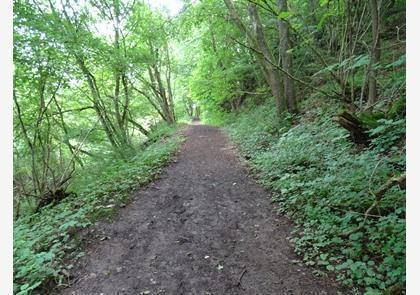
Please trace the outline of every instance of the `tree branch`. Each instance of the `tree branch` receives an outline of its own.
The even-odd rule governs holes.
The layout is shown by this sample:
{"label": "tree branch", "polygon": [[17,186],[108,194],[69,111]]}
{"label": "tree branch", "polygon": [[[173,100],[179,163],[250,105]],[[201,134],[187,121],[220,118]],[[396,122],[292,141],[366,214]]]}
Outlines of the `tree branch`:
{"label": "tree branch", "polygon": [[[290,78],[299,83],[323,94],[331,98],[335,98],[323,90],[320,89],[292,75],[287,71],[278,65],[274,63],[269,59],[260,51],[259,50],[245,44],[231,37],[232,40],[245,47],[249,49],[262,56],[266,61],[279,70]],[[339,95],[339,94],[334,91],[335,95]]]}

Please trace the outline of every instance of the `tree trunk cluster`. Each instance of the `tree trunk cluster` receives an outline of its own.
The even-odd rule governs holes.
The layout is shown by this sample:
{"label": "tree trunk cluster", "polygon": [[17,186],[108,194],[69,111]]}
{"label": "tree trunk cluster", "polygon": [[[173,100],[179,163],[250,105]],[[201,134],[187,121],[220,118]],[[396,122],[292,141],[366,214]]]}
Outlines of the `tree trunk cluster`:
{"label": "tree trunk cluster", "polygon": [[[279,116],[286,111],[294,113],[297,112],[297,107],[294,82],[290,77],[293,72],[293,58],[290,52],[291,46],[289,34],[289,24],[284,20],[278,20],[279,45],[280,53],[277,59],[267,43],[263,26],[259,15],[258,6],[251,1],[248,6],[248,13],[251,24],[251,28],[249,28],[242,22],[234,5],[231,0],[224,0],[225,4],[229,11],[232,20],[242,33],[246,35],[249,41],[249,45],[253,50],[252,52],[254,55],[274,98],[276,105],[276,110]],[[278,7],[280,12],[288,12],[287,0],[278,0]],[[288,75],[283,75],[283,72],[290,74]],[[279,71],[279,66],[283,71]]]}

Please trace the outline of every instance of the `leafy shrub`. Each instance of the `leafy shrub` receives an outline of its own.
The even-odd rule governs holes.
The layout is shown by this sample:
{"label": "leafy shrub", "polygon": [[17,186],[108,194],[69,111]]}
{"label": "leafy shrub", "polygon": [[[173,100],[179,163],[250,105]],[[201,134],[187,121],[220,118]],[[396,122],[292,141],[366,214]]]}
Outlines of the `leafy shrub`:
{"label": "leafy shrub", "polygon": [[382,292],[389,286],[405,286],[405,191],[397,187],[390,189],[385,195],[379,205],[364,222],[364,214],[374,201],[373,193],[392,176],[401,174],[405,169],[405,153],[403,148],[397,146],[404,133],[405,120],[378,120],[378,127],[371,131],[373,138],[372,148],[359,151],[352,145],[345,130],[336,125],[332,120],[338,106],[325,106],[313,101],[308,104],[308,111],[299,118],[300,124],[291,127],[289,118],[284,124],[276,122],[274,109],[267,104],[242,115],[226,127],[233,140],[238,143],[241,153],[247,157],[262,183],[274,191],[273,200],[278,203],[279,211],[290,217],[296,224],[292,239],[296,251],[307,265],[314,265],[327,271],[334,271],[338,279],[346,286],[362,287],[368,293]]}
{"label": "leafy shrub", "polygon": [[230,117],[228,113],[225,112],[219,108],[214,106],[211,106],[207,108],[211,109],[209,110],[205,109],[201,115],[200,116],[201,121],[205,124],[208,124],[216,126],[220,126],[229,120]]}
{"label": "leafy shrub", "polygon": [[281,120],[276,115],[274,103],[270,102],[258,107],[252,104],[247,106],[250,111],[245,111],[236,118],[230,116],[231,123],[227,129],[232,136],[240,145],[243,155],[247,158],[249,158],[268,149],[268,148],[278,137],[281,133],[286,131],[290,128],[293,115],[288,115]]}
{"label": "leafy shrub", "polygon": [[378,120],[379,126],[369,131],[370,136],[374,138],[372,143],[379,152],[384,152],[388,150],[404,137],[405,137],[405,126],[406,122],[405,118],[398,120],[386,119],[382,119]]}

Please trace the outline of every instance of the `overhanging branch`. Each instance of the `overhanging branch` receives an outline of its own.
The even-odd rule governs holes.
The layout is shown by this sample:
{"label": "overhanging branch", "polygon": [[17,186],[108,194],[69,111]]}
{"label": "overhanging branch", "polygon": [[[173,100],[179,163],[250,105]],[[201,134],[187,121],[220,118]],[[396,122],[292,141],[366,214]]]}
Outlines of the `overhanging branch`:
{"label": "overhanging branch", "polygon": [[[287,71],[278,65],[274,63],[263,54],[262,52],[255,48],[247,45],[231,37],[232,40],[240,45],[245,47],[251,50],[260,55],[270,64],[293,80],[299,83],[323,94],[331,98],[335,98],[323,90],[320,89],[292,75]],[[339,95],[339,93],[333,92],[337,95]]]}

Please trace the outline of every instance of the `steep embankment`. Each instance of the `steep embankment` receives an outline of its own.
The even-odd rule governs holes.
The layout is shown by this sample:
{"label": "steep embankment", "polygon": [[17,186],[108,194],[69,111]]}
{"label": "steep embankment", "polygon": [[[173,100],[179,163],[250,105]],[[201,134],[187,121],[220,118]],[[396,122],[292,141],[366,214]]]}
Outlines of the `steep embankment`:
{"label": "steep embankment", "polygon": [[[297,116],[288,115],[280,120],[276,117],[274,103],[265,103],[259,106],[251,105],[241,111],[238,116],[227,116],[224,123],[228,132],[239,146],[242,155],[248,160],[262,183],[274,192],[273,201],[277,202],[280,211],[290,217],[296,226],[292,240],[296,251],[307,265],[313,265],[322,271],[315,271],[317,275],[334,274],[346,286],[361,287],[370,294],[381,294],[387,289],[393,294],[400,294],[405,285],[405,187],[399,187],[396,181],[388,188],[389,181],[405,172],[405,118],[394,116],[389,112],[386,117],[372,122],[375,127],[369,133],[372,140],[369,147],[357,146],[350,140],[348,132],[332,120],[340,108],[339,104],[331,101],[309,100],[302,104],[302,115]],[[376,207],[374,202],[378,195],[378,191],[382,194]],[[371,209],[365,219],[365,211]]]}

